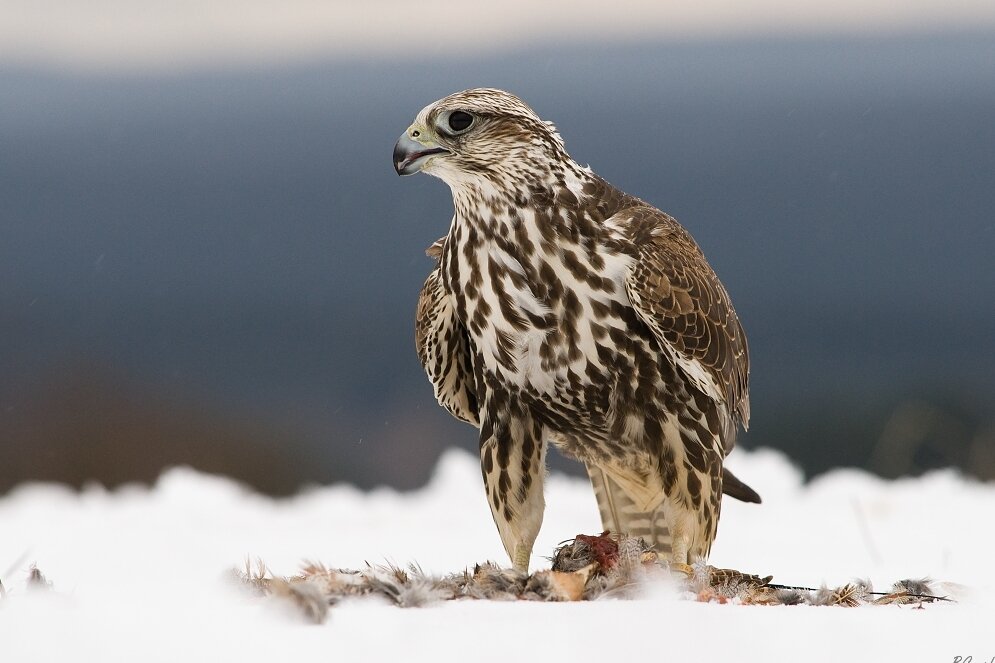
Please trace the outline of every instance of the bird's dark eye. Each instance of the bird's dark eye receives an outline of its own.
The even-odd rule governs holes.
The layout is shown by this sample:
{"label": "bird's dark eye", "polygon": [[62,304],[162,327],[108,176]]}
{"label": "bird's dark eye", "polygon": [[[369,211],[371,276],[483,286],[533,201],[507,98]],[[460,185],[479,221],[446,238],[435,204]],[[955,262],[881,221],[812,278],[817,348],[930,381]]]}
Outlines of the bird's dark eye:
{"label": "bird's dark eye", "polygon": [[451,130],[455,132],[461,132],[469,128],[473,122],[473,116],[466,112],[457,110],[451,113],[448,118],[448,125]]}

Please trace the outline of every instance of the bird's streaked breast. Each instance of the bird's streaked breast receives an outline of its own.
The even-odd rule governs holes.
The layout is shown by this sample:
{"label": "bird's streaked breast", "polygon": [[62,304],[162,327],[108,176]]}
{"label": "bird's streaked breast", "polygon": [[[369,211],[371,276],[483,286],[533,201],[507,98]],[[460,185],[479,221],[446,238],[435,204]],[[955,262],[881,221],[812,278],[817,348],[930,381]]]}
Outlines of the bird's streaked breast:
{"label": "bird's streaked breast", "polygon": [[476,210],[477,219],[455,218],[446,259],[456,262],[449,275],[459,275],[448,284],[465,302],[464,321],[487,370],[513,385],[553,398],[564,395],[572,380],[609,370],[604,361],[612,330],[625,331],[630,323],[616,312],[630,307],[624,284],[632,258],[603,246],[560,238],[554,243],[543,232],[534,210],[511,207],[513,215],[491,206]]}

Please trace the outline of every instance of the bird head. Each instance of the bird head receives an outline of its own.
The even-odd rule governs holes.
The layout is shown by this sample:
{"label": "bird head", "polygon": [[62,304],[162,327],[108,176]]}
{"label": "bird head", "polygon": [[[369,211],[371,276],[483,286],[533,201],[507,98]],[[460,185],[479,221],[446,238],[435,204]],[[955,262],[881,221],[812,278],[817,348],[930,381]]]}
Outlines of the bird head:
{"label": "bird head", "polygon": [[532,109],[516,96],[501,90],[489,88],[476,88],[452,94],[425,107],[396,143],[393,154],[394,167],[399,175],[409,175],[421,171],[440,178],[454,188],[482,180],[499,181],[510,175],[540,168],[547,162],[562,161],[567,158],[562,141],[553,125],[540,119]]}

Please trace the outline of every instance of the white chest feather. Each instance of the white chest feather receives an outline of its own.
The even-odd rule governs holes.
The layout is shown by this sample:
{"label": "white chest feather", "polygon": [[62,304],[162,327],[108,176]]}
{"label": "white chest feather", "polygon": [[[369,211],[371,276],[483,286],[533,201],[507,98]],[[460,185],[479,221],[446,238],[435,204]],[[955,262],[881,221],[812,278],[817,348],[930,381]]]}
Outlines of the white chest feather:
{"label": "white chest feather", "polygon": [[597,345],[611,327],[624,328],[624,322],[611,314],[612,302],[629,305],[624,284],[632,259],[601,246],[588,247],[560,238],[555,243],[544,239],[532,217],[519,218],[515,240],[511,243],[500,236],[488,238],[472,237],[467,233],[456,233],[461,295],[465,297],[467,327],[487,370],[503,380],[521,388],[552,396],[564,391],[572,373],[582,377],[592,364],[602,369]]}

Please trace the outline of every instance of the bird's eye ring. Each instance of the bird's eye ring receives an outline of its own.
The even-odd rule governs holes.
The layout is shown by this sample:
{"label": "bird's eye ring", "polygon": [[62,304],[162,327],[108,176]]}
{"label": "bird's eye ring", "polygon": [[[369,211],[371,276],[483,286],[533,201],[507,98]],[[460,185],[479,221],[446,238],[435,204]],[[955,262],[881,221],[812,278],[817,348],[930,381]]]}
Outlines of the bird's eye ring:
{"label": "bird's eye ring", "polygon": [[474,118],[471,114],[464,111],[456,110],[451,113],[448,117],[447,122],[449,129],[457,133],[465,131],[472,125]]}

